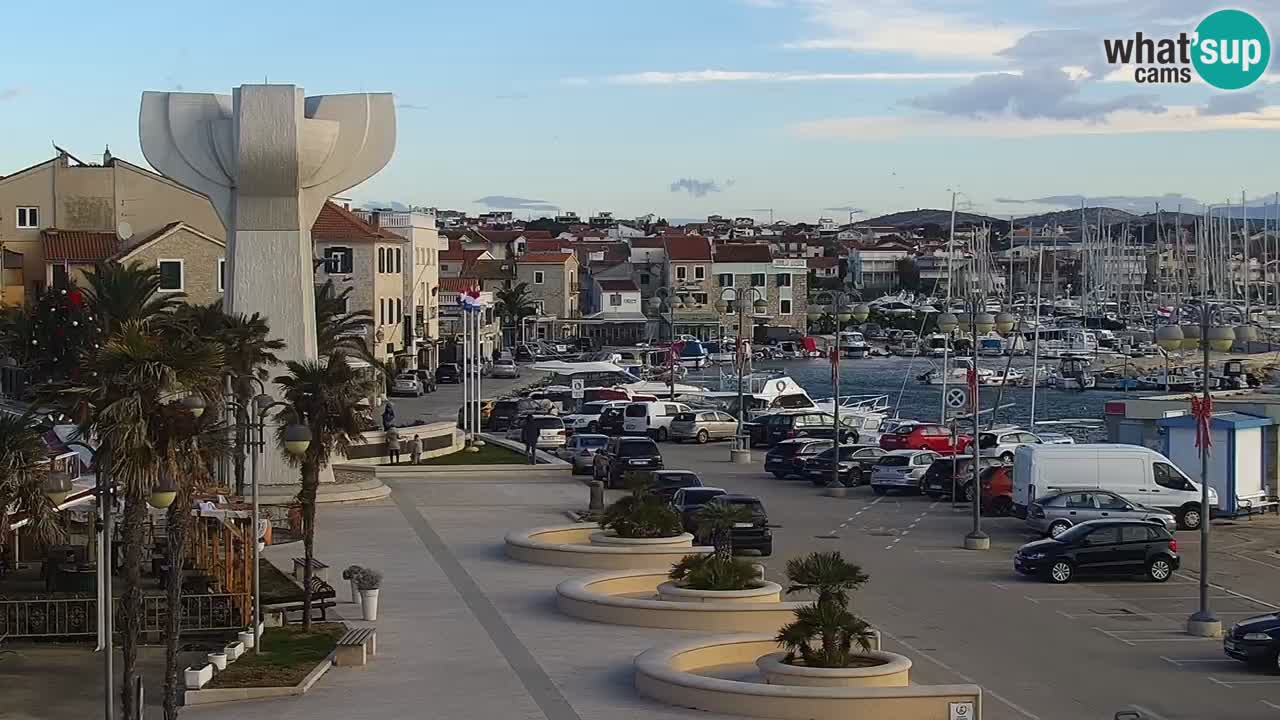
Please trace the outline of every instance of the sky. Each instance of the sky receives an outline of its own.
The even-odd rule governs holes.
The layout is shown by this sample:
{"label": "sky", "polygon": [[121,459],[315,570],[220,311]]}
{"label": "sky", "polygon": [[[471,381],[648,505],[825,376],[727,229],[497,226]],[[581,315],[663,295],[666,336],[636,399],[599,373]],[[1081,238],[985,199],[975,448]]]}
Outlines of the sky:
{"label": "sky", "polygon": [[[493,0],[353,3],[222,0],[216,13],[173,2],[64,0],[56,3],[19,3],[6,10],[7,26],[40,30],[8,33],[0,57],[0,175],[46,160],[53,142],[85,160],[98,160],[108,144],[113,154],[144,166],[137,135],[138,104],[143,90],[229,93],[234,86],[265,81],[300,85],[310,94],[390,90],[398,101],[396,155],[382,172],[347,194],[358,202],[401,203],[468,210],[509,209],[524,217],[562,210],[698,219],[714,213],[811,222],[820,216],[862,219],[890,211],[949,205],[955,190],[960,208],[1004,217],[1076,206],[1082,197],[1141,212],[1247,196],[1256,203],[1280,189],[1272,164],[1280,154],[1280,59],[1249,89],[1224,94],[1203,83],[1158,86],[1134,83],[1132,70],[1105,65],[1102,38],[1188,32],[1219,3],[1196,0]],[[1280,33],[1280,1],[1236,0],[1230,6],[1250,11]]]}

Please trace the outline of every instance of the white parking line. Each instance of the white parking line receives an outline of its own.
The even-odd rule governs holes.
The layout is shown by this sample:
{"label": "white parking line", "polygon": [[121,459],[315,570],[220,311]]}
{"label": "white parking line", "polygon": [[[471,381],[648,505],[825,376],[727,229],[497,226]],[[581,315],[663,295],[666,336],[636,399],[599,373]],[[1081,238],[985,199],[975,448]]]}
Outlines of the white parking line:
{"label": "white parking line", "polygon": [[[1233,596],[1250,601],[1271,609],[1280,609],[1275,605],[1234,591],[1228,588],[1210,582],[1206,584],[1210,587],[1225,592]],[[1175,575],[1195,581],[1198,585],[1199,579],[1178,571]]]}
{"label": "white parking line", "polygon": [[1260,700],[1260,702],[1268,707],[1278,711],[1280,711],[1280,706],[1266,700]]}
{"label": "white parking line", "polygon": [[1175,659],[1165,656],[1160,656],[1161,659],[1176,666],[1195,664],[1226,664],[1230,663],[1239,664],[1239,661],[1228,658],[1205,658]]}
{"label": "white parking line", "polygon": [[1228,553],[1234,557],[1261,565],[1280,570],[1280,565],[1265,562],[1237,553]]}
{"label": "white parking line", "polygon": [[1130,708],[1137,711],[1142,714],[1143,718],[1149,718],[1152,720],[1168,720],[1165,717],[1149,709],[1139,705],[1130,705]]}
{"label": "white parking line", "polygon": [[[882,629],[880,634],[899,644],[923,658],[948,671],[953,673],[965,682],[976,685],[983,685],[980,682],[960,672],[951,666],[939,659]],[[983,687],[983,692],[1014,710],[1030,720],[1040,720],[1039,716],[1034,714],[993,691],[988,687]]]}
{"label": "white parking line", "polygon": [[1215,677],[1209,676],[1209,680],[1221,686],[1232,687],[1238,685],[1269,685],[1280,684],[1280,679],[1264,680],[1265,679],[1247,680],[1221,680]]}

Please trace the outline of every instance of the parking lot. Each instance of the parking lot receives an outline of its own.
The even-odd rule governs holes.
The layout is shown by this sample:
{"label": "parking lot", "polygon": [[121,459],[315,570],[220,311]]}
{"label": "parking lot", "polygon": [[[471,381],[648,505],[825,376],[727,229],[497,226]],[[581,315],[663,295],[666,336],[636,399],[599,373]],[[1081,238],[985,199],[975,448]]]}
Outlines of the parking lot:
{"label": "parking lot", "polygon": [[[696,469],[706,484],[762,497],[775,528],[775,555],[767,560],[770,576],[779,577],[787,559],[817,549],[839,550],[863,566],[873,579],[854,599],[855,607],[885,632],[887,642],[915,660],[914,676],[922,682],[977,682],[989,691],[985,718],[1068,720],[1112,718],[1117,711],[1135,710],[1151,720],[1229,720],[1280,717],[1280,675],[1251,669],[1222,655],[1221,640],[1191,637],[1183,631],[1186,618],[1198,607],[1199,533],[1176,532],[1183,568],[1165,584],[1135,578],[1078,578],[1068,585],[1053,585],[1022,577],[1012,570],[1012,555],[1019,545],[1037,537],[1015,518],[983,519],[993,547],[984,553],[960,549],[971,523],[969,507],[919,496],[874,496],[868,487],[854,488],[846,498],[827,497],[805,480],[777,480],[762,471],[763,449],[754,452],[752,466],[731,465],[726,445],[693,446],[662,444],[666,467]],[[1214,523],[1212,536],[1210,604],[1226,626],[1240,619],[1273,611],[1280,602],[1280,521],[1274,517]]]}

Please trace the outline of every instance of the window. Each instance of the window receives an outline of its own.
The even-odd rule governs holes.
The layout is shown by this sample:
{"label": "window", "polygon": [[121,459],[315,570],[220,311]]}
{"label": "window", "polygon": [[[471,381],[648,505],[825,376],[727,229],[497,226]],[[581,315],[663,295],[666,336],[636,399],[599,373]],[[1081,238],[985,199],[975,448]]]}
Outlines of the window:
{"label": "window", "polygon": [[691,294],[691,298],[692,297],[696,305],[707,305],[708,297],[707,293],[696,292]]}
{"label": "window", "polygon": [[387,264],[386,259],[386,248],[378,247],[378,273],[385,273]]}
{"label": "window", "polygon": [[791,314],[792,310],[792,300],[788,299],[780,299],[780,314],[785,315]]}
{"label": "window", "polygon": [[792,278],[790,273],[779,273],[776,278],[778,287],[792,287]]}
{"label": "window", "polygon": [[55,289],[65,289],[68,284],[68,268],[66,264],[55,264],[52,269],[52,287]]}
{"label": "window", "polygon": [[20,229],[32,229],[39,227],[39,210],[35,207],[18,207],[16,210],[16,227]]}
{"label": "window", "polygon": [[1118,496],[1110,494],[1095,494],[1095,497],[1101,510],[1110,511],[1123,511],[1128,509],[1129,505],[1124,499]]}
{"label": "window", "polygon": [[349,274],[353,272],[353,252],[351,248],[345,247],[332,247],[324,250],[325,264],[325,271],[329,274]]}
{"label": "window", "polygon": [[751,286],[754,287],[761,288],[766,287],[766,274],[762,273],[753,273],[751,276]]}
{"label": "window", "polygon": [[1119,542],[1119,527],[1113,526],[1108,527],[1101,527],[1093,529],[1085,538],[1084,543],[1091,546],[1115,544]]}
{"label": "window", "polygon": [[225,270],[226,262],[225,258],[220,258],[218,261],[217,292],[225,292]]}
{"label": "window", "polygon": [[393,272],[398,273],[402,272],[402,248],[395,248],[394,251],[395,266]]}
{"label": "window", "polygon": [[609,305],[612,307],[619,307],[622,303],[622,297],[620,293],[614,293],[609,296]]}
{"label": "window", "polygon": [[402,298],[395,298],[395,315],[392,322],[399,322],[403,319],[402,302]]}
{"label": "window", "polygon": [[1162,487],[1173,490],[1189,491],[1194,489],[1186,478],[1174,467],[1165,463],[1154,463],[1152,467],[1155,482]]}
{"label": "window", "polygon": [[694,266],[694,274],[695,280],[705,280],[705,266]]}
{"label": "window", "polygon": [[165,292],[176,292],[184,290],[184,261],[180,259],[161,259],[157,262],[160,274],[160,281],[159,290]]}
{"label": "window", "polygon": [[1148,528],[1143,526],[1135,525],[1131,526],[1121,526],[1120,530],[1121,542],[1128,543],[1145,543],[1149,541],[1148,532]]}
{"label": "window", "polygon": [[1080,509],[1094,509],[1092,497],[1089,493],[1075,493],[1066,496],[1066,507]]}
{"label": "window", "polygon": [[728,288],[734,287],[734,275],[730,273],[723,273],[718,275],[718,283],[721,287]]}
{"label": "window", "polygon": [[678,266],[675,268],[676,272],[676,276],[677,280],[682,281],[687,280],[687,267],[683,266]]}
{"label": "window", "polygon": [[544,284],[545,276],[544,271],[534,271],[534,284],[539,285]]}
{"label": "window", "polygon": [[650,281],[650,275],[647,273],[640,273],[640,285],[645,286],[649,285]]}
{"label": "window", "polygon": [[379,324],[383,325],[387,324],[386,298],[379,298]]}

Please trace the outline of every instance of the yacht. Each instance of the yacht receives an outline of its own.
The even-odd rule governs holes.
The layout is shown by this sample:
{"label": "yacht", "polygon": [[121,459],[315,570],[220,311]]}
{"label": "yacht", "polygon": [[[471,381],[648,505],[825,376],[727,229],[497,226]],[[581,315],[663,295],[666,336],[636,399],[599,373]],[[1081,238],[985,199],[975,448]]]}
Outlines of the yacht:
{"label": "yacht", "polygon": [[761,415],[781,409],[798,409],[815,408],[816,404],[804,389],[790,376],[776,372],[758,371],[740,376],[735,373],[722,373],[716,389],[700,388],[698,394],[708,403],[736,416],[738,412],[739,379],[742,385],[741,389],[745,404],[744,420],[751,420]]}
{"label": "yacht", "polygon": [[[878,431],[884,420],[889,417],[891,407],[888,395],[855,395],[840,398],[839,415],[843,423],[858,429],[860,443],[874,442],[878,440]],[[815,401],[815,408],[824,412],[835,414],[834,398],[820,398]]]}
{"label": "yacht", "polygon": [[978,346],[977,351],[980,356],[991,357],[998,357],[1005,354],[1005,339],[997,333],[991,332],[978,338]]}
{"label": "yacht", "polygon": [[870,345],[866,340],[862,333],[855,331],[843,331],[839,333],[838,345],[840,353],[843,357],[854,358],[863,358],[867,357],[871,349]]}
{"label": "yacht", "polygon": [[1090,389],[1096,387],[1096,379],[1090,369],[1091,357],[1073,356],[1067,355],[1061,357],[1059,367],[1059,377],[1058,388],[1066,390],[1081,390]]}
{"label": "yacht", "polygon": [[926,354],[930,357],[938,358],[942,358],[955,354],[954,350],[950,349],[947,336],[942,333],[932,333],[925,338],[923,350],[922,354]]}
{"label": "yacht", "polygon": [[[974,367],[972,358],[962,356],[954,358],[952,367],[948,369],[938,368],[931,369],[918,377],[924,384],[935,385],[940,385],[944,384],[963,387],[969,383],[969,371]],[[991,369],[978,367],[976,371],[979,384],[990,384],[991,379],[995,374]]]}

